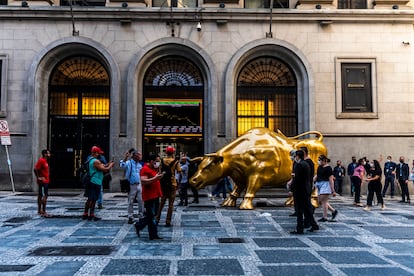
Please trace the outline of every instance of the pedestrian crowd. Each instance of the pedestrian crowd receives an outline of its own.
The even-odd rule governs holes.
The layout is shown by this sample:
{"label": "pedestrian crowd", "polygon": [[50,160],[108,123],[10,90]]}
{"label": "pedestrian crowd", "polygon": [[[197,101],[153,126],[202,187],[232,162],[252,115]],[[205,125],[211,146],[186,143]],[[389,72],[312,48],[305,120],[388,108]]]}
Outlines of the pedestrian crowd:
{"label": "pedestrian crowd", "polygon": [[[339,211],[330,204],[330,198],[339,195],[343,196],[345,175],[348,175],[350,182],[350,194],[354,199],[353,206],[362,207],[366,211],[372,211],[375,194],[377,204],[381,206],[381,211],[385,209],[384,199],[390,187],[389,197],[394,198],[395,192],[396,180],[401,192],[401,198],[400,203],[410,203],[410,198],[408,186],[409,181],[414,181],[414,160],[411,172],[404,156],[400,156],[398,164],[392,161],[392,157],[388,155],[382,170],[380,162],[382,158],[370,161],[365,157],[358,159],[352,155],[352,160],[345,169],[341,160],[337,160],[335,168],[330,167],[330,159],[324,155],[320,155],[316,167],[310,157],[306,147],[291,151],[292,167],[292,177],[288,184],[289,193],[293,198],[295,212],[290,216],[297,216],[297,227],[291,234],[303,234],[305,229],[311,232],[319,230],[318,222],[330,222],[335,221]],[[124,178],[128,183],[128,205],[127,210],[128,224],[134,224],[138,237],[143,229],[147,226],[150,240],[162,239],[158,234],[157,226],[160,222],[163,209],[167,204],[167,211],[165,219],[165,227],[171,227],[175,199],[178,191],[179,201],[178,206],[188,206],[189,202],[188,197],[189,180],[197,169],[187,154],[175,155],[174,147],[168,146],[165,150],[166,157],[162,158],[158,155],[149,155],[144,159],[141,152],[132,148],[124,153],[124,158],[120,160],[119,165],[124,172]],[[84,164],[89,177],[84,187],[86,200],[83,213],[81,219],[95,221],[102,220],[95,215],[95,206],[102,209],[103,191],[103,186],[111,180],[111,170],[114,165],[114,161],[107,162],[102,149],[94,145]],[[34,171],[39,190],[38,195],[38,215],[45,217],[53,217],[46,210],[48,194],[50,150],[45,149],[34,167]],[[221,195],[226,199],[226,193],[232,191],[232,178],[223,176],[216,185],[211,194],[212,200]],[[366,204],[361,204],[361,188],[363,184],[367,186]],[[315,221],[314,214],[315,209],[320,204],[322,208],[322,217]],[[193,203],[199,203],[198,191],[192,187]],[[311,199],[313,192],[317,192],[317,201],[316,205]],[[138,204],[138,214],[134,215],[134,204]],[[382,178],[384,174],[384,186],[382,186]]]}

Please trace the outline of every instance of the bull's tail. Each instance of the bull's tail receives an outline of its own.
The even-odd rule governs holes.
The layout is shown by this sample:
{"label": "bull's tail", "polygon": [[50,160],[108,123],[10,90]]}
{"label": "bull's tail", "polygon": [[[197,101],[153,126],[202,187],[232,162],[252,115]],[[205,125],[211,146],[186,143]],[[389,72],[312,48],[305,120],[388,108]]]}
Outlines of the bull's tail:
{"label": "bull's tail", "polygon": [[321,132],[317,131],[309,131],[304,133],[303,133],[293,137],[287,137],[290,139],[297,139],[304,136],[313,134],[317,137],[318,141],[322,142],[323,140],[323,136]]}

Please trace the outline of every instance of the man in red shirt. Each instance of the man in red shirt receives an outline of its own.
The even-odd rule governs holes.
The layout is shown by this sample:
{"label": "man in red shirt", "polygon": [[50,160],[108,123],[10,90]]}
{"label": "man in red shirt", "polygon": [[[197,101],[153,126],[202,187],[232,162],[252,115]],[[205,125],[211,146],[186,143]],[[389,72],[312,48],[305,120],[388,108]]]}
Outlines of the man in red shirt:
{"label": "man in red shirt", "polygon": [[[163,239],[158,236],[157,225],[155,218],[158,211],[159,205],[159,199],[162,195],[160,182],[159,179],[163,178],[163,174],[159,173],[160,157],[155,155],[150,155],[148,159],[148,163],[146,163],[140,172],[142,187],[142,198],[144,202],[145,210],[145,214],[148,227],[149,239],[152,240],[158,240]],[[139,221],[135,224],[135,228],[139,237],[139,230],[143,229],[146,225],[142,225]]]}
{"label": "man in red shirt", "polygon": [[50,181],[49,176],[49,168],[48,161],[51,155],[49,150],[45,149],[42,152],[42,157],[36,162],[34,169],[34,173],[35,173],[38,186],[38,214],[44,217],[52,217],[46,211],[46,206],[48,195],[48,185]]}

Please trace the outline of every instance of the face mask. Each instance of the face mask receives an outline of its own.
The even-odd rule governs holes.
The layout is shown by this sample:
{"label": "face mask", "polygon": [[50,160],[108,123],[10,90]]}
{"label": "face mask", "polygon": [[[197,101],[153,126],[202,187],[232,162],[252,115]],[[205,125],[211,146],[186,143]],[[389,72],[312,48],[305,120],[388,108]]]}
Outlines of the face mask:
{"label": "face mask", "polygon": [[318,160],[318,165],[321,165],[322,163],[322,161]]}
{"label": "face mask", "polygon": [[391,160],[389,159],[387,159],[387,162],[391,162]]}
{"label": "face mask", "polygon": [[159,168],[160,164],[160,162],[155,162],[154,167],[155,168]]}
{"label": "face mask", "polygon": [[404,163],[404,160],[402,159],[400,159],[400,163]]}
{"label": "face mask", "polygon": [[364,160],[363,165],[366,165],[366,162]]}
{"label": "face mask", "polygon": [[372,163],[370,163],[370,167],[373,168],[374,166],[374,164]]}

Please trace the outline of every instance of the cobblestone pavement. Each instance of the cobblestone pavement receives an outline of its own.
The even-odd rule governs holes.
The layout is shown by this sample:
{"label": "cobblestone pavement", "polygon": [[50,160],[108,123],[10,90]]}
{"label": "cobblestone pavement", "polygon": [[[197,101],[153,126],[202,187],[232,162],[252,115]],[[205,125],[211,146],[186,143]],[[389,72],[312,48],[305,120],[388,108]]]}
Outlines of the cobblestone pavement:
{"label": "cobblestone pavement", "polygon": [[[257,200],[259,207],[251,211],[220,207],[218,201],[203,197],[200,203],[184,207],[176,206],[174,214],[172,227],[165,227],[165,212],[158,229],[164,239],[159,241],[149,241],[146,229],[142,231],[141,238],[137,237],[133,225],[127,224],[126,212],[127,206],[126,195],[106,192],[103,208],[96,213],[104,219],[96,222],[80,220],[84,199],[80,192],[71,194],[51,193],[48,206],[49,213],[54,214],[53,218],[42,218],[36,214],[36,196],[16,193],[0,192],[0,274],[7,275],[239,275],[414,275],[414,223],[413,206],[399,203],[397,199],[386,198],[387,209],[382,211],[376,206],[370,213],[352,205],[350,196],[338,197],[332,200],[332,205],[340,211],[335,222],[320,223],[321,230],[313,233],[308,232],[303,235],[295,236],[288,233],[295,228],[295,218],[289,216],[293,209],[282,206],[285,199],[275,197]],[[315,211],[315,218],[321,218],[321,208]]]}

